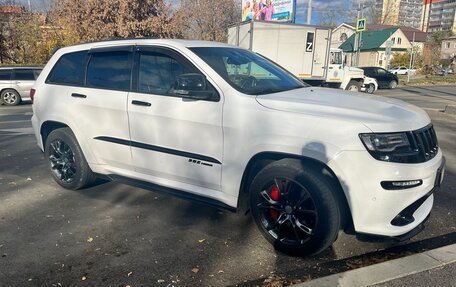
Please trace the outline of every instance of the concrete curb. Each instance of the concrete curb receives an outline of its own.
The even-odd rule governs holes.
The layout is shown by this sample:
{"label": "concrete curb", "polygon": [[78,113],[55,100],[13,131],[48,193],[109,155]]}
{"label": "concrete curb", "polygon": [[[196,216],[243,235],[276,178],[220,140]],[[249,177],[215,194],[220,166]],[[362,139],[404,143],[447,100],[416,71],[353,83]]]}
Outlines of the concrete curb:
{"label": "concrete curb", "polygon": [[369,266],[332,275],[320,278],[292,286],[297,287],[332,287],[336,286],[345,287],[357,287],[375,285],[418,273],[446,265],[456,262],[456,244],[446,246],[421,253],[393,260]]}

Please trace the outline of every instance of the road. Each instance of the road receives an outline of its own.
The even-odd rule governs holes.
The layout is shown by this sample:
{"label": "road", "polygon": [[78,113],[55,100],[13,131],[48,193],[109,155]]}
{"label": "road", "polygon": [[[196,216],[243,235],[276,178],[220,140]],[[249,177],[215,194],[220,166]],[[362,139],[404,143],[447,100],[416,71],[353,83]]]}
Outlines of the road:
{"label": "road", "polygon": [[456,242],[455,198],[456,174],[456,117],[436,111],[445,105],[456,102],[456,86],[451,87],[409,88],[393,90],[380,90],[378,94],[406,100],[426,108],[434,123],[442,147],[447,158],[447,171],[441,190],[436,196],[433,212],[425,230],[410,241],[399,243],[367,243],[358,241],[354,236],[342,234],[332,247],[319,255],[306,258],[290,257],[277,252],[263,238],[249,216],[222,211],[169,196],[111,182],[80,191],[63,190],[52,180],[42,153],[38,150],[30,122],[32,105],[26,104],[16,107],[0,107],[0,285],[5,286],[131,286],[217,286],[238,285],[245,286],[264,285],[265,280],[285,278],[295,282],[367,265],[450,244]]}

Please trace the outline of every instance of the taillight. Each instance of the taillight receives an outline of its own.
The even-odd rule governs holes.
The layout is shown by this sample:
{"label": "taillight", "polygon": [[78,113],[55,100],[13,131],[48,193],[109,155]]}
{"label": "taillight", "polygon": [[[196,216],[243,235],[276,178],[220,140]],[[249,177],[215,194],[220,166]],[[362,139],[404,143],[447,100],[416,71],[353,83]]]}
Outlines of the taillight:
{"label": "taillight", "polygon": [[30,92],[30,96],[32,103],[33,103],[36,90],[35,89],[31,89]]}

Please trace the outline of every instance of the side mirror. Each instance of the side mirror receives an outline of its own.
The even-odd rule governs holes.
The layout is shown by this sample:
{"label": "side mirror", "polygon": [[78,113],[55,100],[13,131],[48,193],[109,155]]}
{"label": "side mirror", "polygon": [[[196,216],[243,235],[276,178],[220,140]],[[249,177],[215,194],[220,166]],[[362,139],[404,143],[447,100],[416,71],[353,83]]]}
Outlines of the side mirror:
{"label": "side mirror", "polygon": [[174,86],[174,93],[184,98],[200,100],[206,100],[212,98],[213,92],[207,90],[207,85],[205,77],[203,75],[195,73],[190,73],[188,74],[183,74],[178,76],[176,82]]}

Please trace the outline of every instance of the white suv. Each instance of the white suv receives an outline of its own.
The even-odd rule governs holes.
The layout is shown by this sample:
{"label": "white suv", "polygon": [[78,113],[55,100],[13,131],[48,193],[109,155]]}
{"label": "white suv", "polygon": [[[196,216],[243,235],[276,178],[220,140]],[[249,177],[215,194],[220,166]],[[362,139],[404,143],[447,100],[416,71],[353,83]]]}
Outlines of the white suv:
{"label": "white suv", "polygon": [[84,44],[60,49],[47,64],[31,92],[34,99],[32,121],[39,147],[44,151],[51,173],[58,184],[69,189],[79,189],[89,186],[98,175],[148,189],[165,192],[235,211],[246,202],[261,232],[277,249],[296,255],[316,253],[330,246],[336,239],[339,231],[406,239],[420,231],[433,206],[433,194],[440,185],[443,176],[444,160],[430,119],[423,110],[401,101],[330,89],[309,87],[269,60],[247,50],[220,43],[176,40],[137,39]]}

